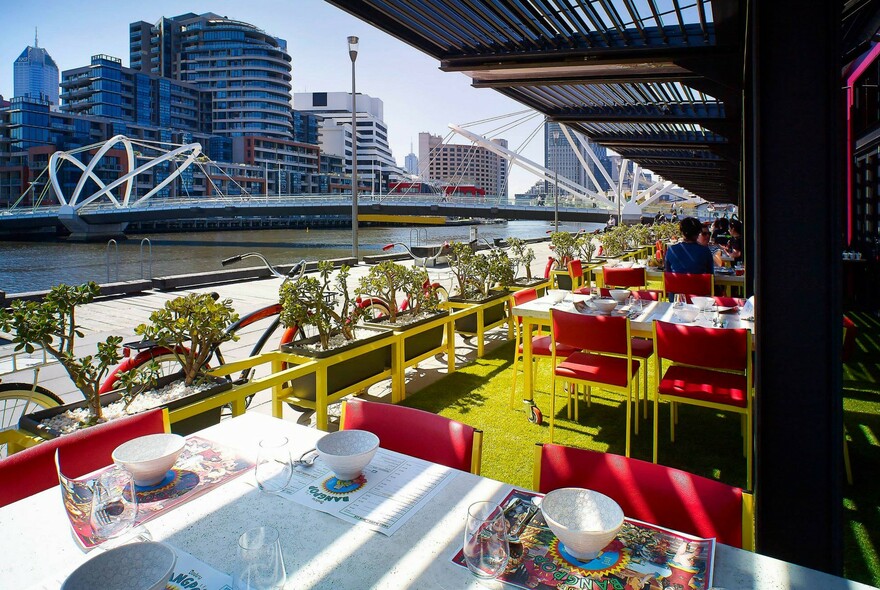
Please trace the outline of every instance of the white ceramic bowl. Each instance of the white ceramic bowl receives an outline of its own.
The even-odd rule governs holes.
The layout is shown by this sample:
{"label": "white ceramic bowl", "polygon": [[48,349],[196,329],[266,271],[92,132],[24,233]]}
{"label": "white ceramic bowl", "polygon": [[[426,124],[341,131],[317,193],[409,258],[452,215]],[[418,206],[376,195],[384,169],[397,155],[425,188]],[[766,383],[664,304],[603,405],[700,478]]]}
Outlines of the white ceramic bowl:
{"label": "white ceramic bowl", "polygon": [[677,317],[679,321],[687,323],[694,321],[699,313],[697,306],[687,304],[680,308],[677,308],[674,312]]}
{"label": "white ceramic bowl", "polygon": [[603,313],[609,313],[614,310],[618,303],[614,299],[601,297],[603,298],[597,298],[592,300],[592,305],[599,311]]}
{"label": "white ceramic bowl", "polygon": [[570,293],[569,291],[560,289],[551,289],[547,291],[548,295],[554,303],[559,303],[563,301],[566,295]]}
{"label": "white ceramic bowl", "polygon": [[143,542],[127,544],[99,554],[78,567],[62,584],[61,590],[93,590],[97,588],[124,588],[128,590],[164,590],[173,572],[176,561],[176,552],[159,542]]}
{"label": "white ceramic bowl", "polygon": [[186,441],[183,436],[168,434],[156,434],[139,437],[122,444],[113,451],[112,458],[115,464],[131,473],[136,485],[143,487],[152,486],[162,481],[168,471],[172,468],[184,446]]}
{"label": "white ceramic bowl", "polygon": [[625,261],[620,261],[618,265],[621,268],[630,268],[634,265],[633,261],[629,260]]}
{"label": "white ceramic bowl", "polygon": [[694,305],[700,310],[704,311],[712,307],[714,303],[714,298],[705,296],[691,296],[691,300]]}
{"label": "white ceramic bowl", "polygon": [[610,296],[619,304],[623,304],[629,297],[631,293],[629,290],[623,289],[611,289],[610,292]]}
{"label": "white ceramic bowl", "polygon": [[541,502],[541,510],[546,523],[561,542],[569,554],[582,561],[591,561],[615,538],[623,523],[624,517],[623,511],[614,500],[603,494],[590,490],[578,488],[561,488],[548,493]]}
{"label": "white ceramic bowl", "polygon": [[317,441],[316,448],[320,457],[330,468],[339,480],[348,481],[353,480],[361,474],[363,469],[372,459],[379,445],[379,438],[373,433],[362,430],[342,430],[327,434]]}

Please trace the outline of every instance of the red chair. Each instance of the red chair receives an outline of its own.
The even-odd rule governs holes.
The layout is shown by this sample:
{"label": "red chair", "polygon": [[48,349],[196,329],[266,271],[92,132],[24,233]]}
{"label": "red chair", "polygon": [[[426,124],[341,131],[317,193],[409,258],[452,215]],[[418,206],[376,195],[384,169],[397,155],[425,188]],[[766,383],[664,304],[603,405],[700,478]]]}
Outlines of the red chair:
{"label": "red chair", "polygon": [[[569,394],[568,411],[571,418],[571,398],[578,384],[587,386],[587,400],[590,395],[590,389],[594,386],[626,396],[626,433],[625,454],[629,457],[632,402],[632,384],[638,382],[639,361],[633,358],[629,319],[623,316],[598,316],[567,312],[551,309],[551,317],[553,341],[552,360],[554,368],[550,420],[550,443],[553,439],[555,415],[556,385],[558,378],[569,383]],[[573,347],[579,350],[558,363],[558,348],[563,345]],[[575,418],[577,421],[577,396],[575,395]],[[636,434],[638,434],[638,421],[636,421]]]}
{"label": "red chair", "polygon": [[676,273],[666,272],[663,276],[663,297],[669,300],[670,293],[677,294],[684,294],[688,303],[690,303],[690,296],[714,296],[714,275],[710,274],[700,274]]}
{"label": "red chair", "polygon": [[676,469],[618,455],[551,444],[536,446],[534,488],[543,493],[564,487],[580,487],[595,490],[612,498],[619,504],[626,516],[701,537],[714,537],[722,543],[749,550],[754,548],[753,496],[739,488]]}
{"label": "red chair", "polygon": [[606,288],[639,288],[644,289],[646,286],[646,271],[644,267],[631,267],[627,268],[617,267],[608,267],[607,265],[602,267],[603,273],[603,283]]}
{"label": "red chair", "polygon": [[590,288],[589,279],[585,283],[583,266],[580,259],[576,259],[569,262],[567,266],[569,275],[571,278],[571,288],[572,292],[581,293],[585,292],[589,293]]}
{"label": "red chair", "polygon": [[370,431],[378,436],[382,448],[475,474],[480,474],[482,449],[482,431],[457,421],[432,413],[403,406],[353,399],[343,402],[339,428],[343,430],[358,429]]}
{"label": "red chair", "polygon": [[[658,461],[658,418],[659,402],[665,400],[673,403],[670,412],[670,435],[674,443],[676,415],[675,404],[682,403],[742,414],[744,422],[744,453],[746,457],[747,488],[752,489],[752,423],[753,381],[751,343],[751,333],[746,329],[731,329],[688,326],[654,321],[654,339],[656,359],[656,375],[660,376],[654,399],[653,463]],[[672,362],[663,372],[663,360]]]}
{"label": "red chair", "polygon": [[124,442],[148,434],[169,432],[170,428],[167,410],[155,409],[94,426],[41,443],[0,460],[0,503],[1,507],[55,486],[59,483],[55,461],[56,449],[64,449],[64,471],[66,476],[76,478],[111,464],[113,450]]}
{"label": "red chair", "polygon": [[[511,408],[515,408],[515,401],[518,372],[518,365],[523,355],[524,336],[521,317],[516,315],[515,332],[516,349],[514,357],[513,376],[510,404]],[[547,335],[532,336],[531,345],[533,359],[551,359],[552,337]],[[511,296],[513,300],[511,307],[537,299],[537,293],[534,287],[513,292]],[[560,347],[559,354],[566,355],[576,351],[570,347]],[[533,392],[528,392],[529,398],[533,398]],[[532,383],[536,382],[533,377]]]}

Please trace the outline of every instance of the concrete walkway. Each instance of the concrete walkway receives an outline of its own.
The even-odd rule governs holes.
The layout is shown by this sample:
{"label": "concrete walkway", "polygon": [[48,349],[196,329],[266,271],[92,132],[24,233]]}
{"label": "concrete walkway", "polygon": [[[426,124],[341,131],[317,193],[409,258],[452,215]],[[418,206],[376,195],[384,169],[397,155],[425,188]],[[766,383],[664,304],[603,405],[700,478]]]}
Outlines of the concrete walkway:
{"label": "concrete walkway", "polygon": [[[216,292],[223,298],[229,298],[237,312],[242,315],[276,302],[279,283],[278,279],[263,279],[214,285],[207,287],[166,292],[156,291],[116,298],[105,298],[77,309],[77,321],[85,335],[79,341],[77,349],[79,354],[93,354],[97,343],[112,335],[120,335],[127,341],[135,340],[134,327],[148,321],[151,313],[176,297],[190,293]],[[80,401],[82,396],[58,362],[39,369],[39,384],[60,396],[66,402]],[[445,357],[441,355],[421,363],[415,368],[408,369],[406,375],[406,389],[409,396],[447,373]],[[225,344],[222,349],[225,359],[229,361],[246,358],[266,326],[266,322],[259,323],[239,332],[240,341]],[[473,338],[464,338],[456,334],[456,366],[460,367],[473,361],[476,356],[476,343]],[[548,241],[530,245],[537,257],[532,264],[532,277],[543,276],[543,270],[550,252]],[[453,278],[447,266],[427,269],[431,278],[440,282],[451,292]],[[271,392],[265,391],[255,397],[248,410],[270,414]],[[507,334],[505,326],[487,333],[486,352],[506,342]],[[16,373],[0,374],[0,380],[4,383],[18,382],[33,383],[33,371],[27,370]],[[371,387],[366,394],[368,397],[390,401],[390,380]],[[352,268],[349,283],[351,289],[357,286],[359,278],[368,272],[369,266],[361,264]],[[301,414],[285,406],[285,418],[305,423],[312,423],[312,413]],[[13,345],[0,346],[0,358],[12,351]],[[268,372],[268,367],[263,367],[263,372]],[[266,349],[271,348],[271,340]],[[9,339],[7,334],[0,335]]]}

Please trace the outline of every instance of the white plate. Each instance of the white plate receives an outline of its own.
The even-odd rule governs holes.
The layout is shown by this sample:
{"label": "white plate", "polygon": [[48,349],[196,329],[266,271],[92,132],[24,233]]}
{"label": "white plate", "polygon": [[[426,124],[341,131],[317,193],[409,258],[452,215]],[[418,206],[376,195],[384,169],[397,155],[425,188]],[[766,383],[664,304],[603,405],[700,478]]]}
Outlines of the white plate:
{"label": "white plate", "polygon": [[81,565],[63,583],[60,590],[93,590],[98,588],[136,590],[162,590],[171,576],[176,562],[176,555],[174,551],[161,543],[153,542],[143,542],[124,545],[100,554]]}

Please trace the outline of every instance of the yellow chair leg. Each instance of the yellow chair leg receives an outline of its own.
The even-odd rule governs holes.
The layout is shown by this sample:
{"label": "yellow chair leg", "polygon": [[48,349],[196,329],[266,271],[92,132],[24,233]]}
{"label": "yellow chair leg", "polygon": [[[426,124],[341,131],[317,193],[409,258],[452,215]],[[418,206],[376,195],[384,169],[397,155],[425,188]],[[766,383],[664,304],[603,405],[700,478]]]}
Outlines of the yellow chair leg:
{"label": "yellow chair leg", "polygon": [[[631,388],[627,396],[626,403],[626,426],[625,449],[625,455],[628,459],[630,456],[632,418],[631,414],[632,406],[632,397]],[[638,413],[638,404],[636,399],[635,413]],[[636,432],[638,427],[638,420],[636,420]],[[635,392],[639,392],[637,388]]]}
{"label": "yellow chair leg", "polygon": [[554,371],[552,380],[551,401],[550,421],[549,430],[549,435],[550,443],[553,444],[554,426],[555,421],[556,391],[556,387],[557,381],[556,376]]}
{"label": "yellow chair leg", "polygon": [[843,445],[843,450],[845,471],[848,485],[853,485],[853,479],[847,438],[846,430],[844,426]]}
{"label": "yellow chair leg", "polygon": [[752,484],[752,463],[753,459],[752,438],[752,421],[750,416],[746,416],[747,430],[747,454],[746,458],[747,480],[747,490],[751,491],[753,489]]}
{"label": "yellow chair leg", "polygon": [[658,438],[659,416],[659,404],[658,395],[655,391],[654,402],[653,429],[653,448],[652,459],[655,464],[658,462]]}

